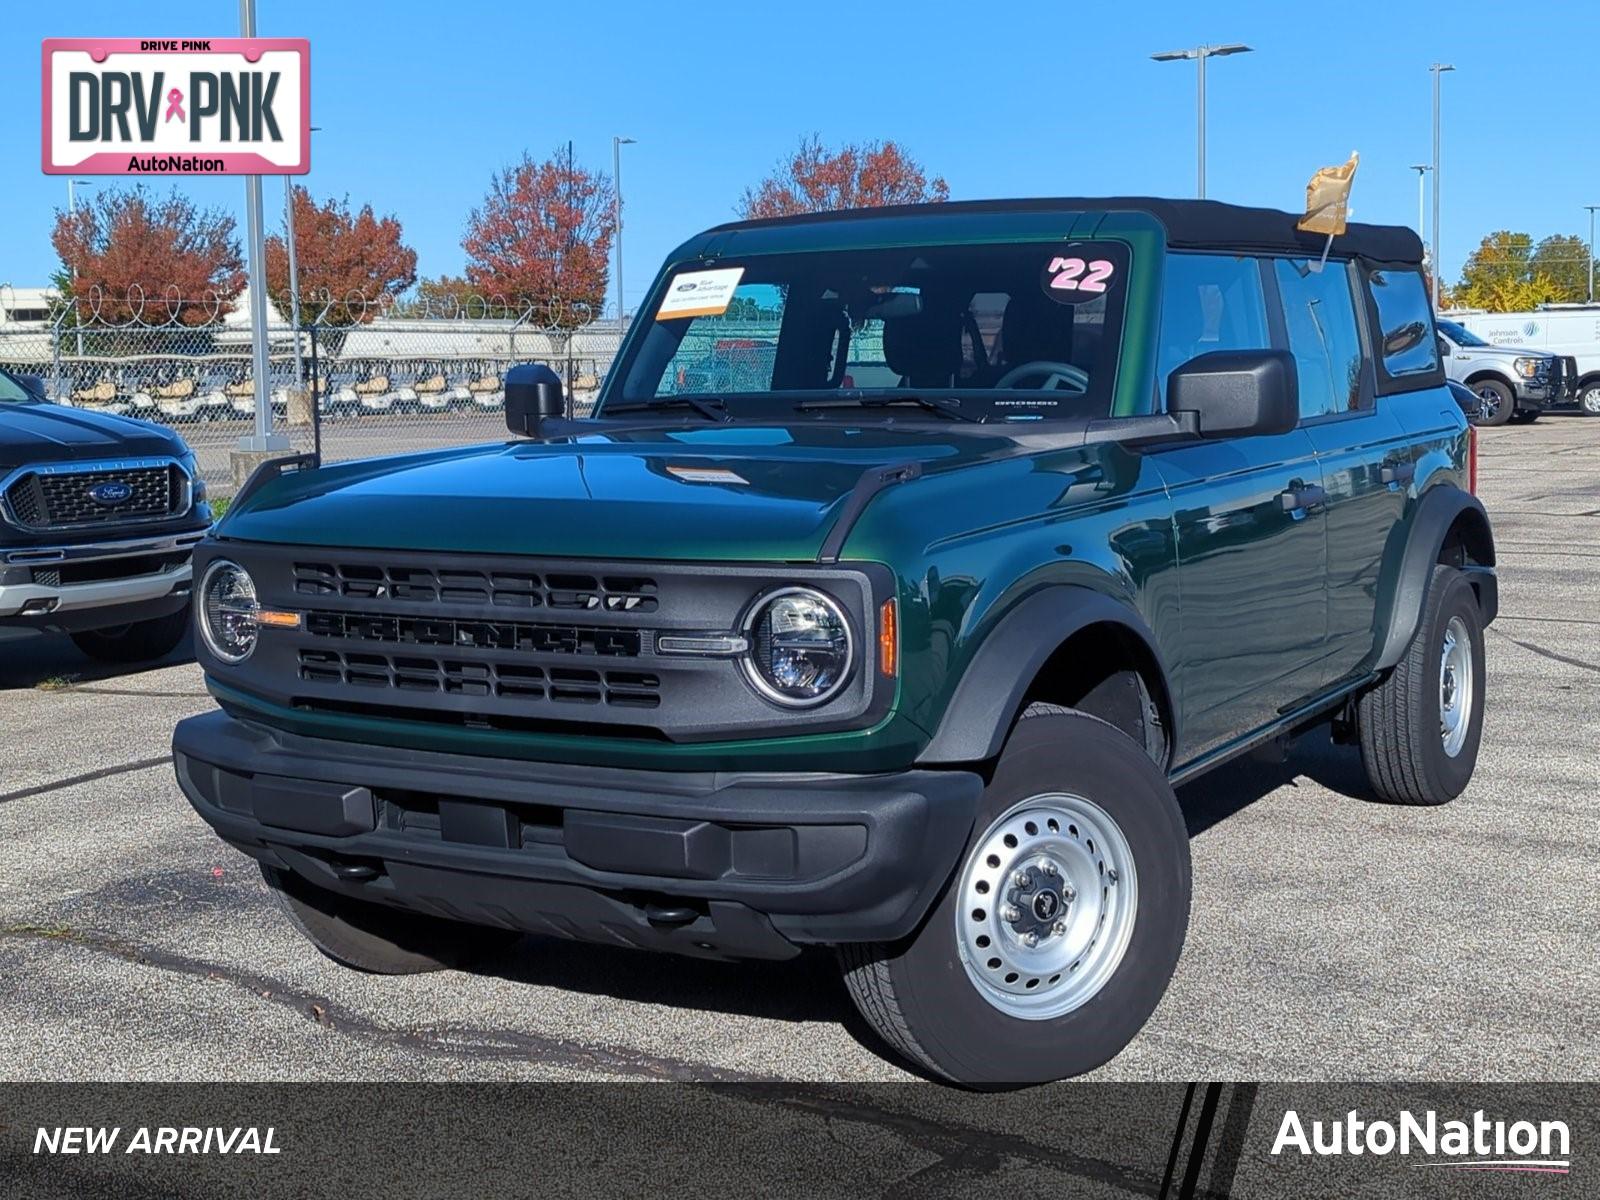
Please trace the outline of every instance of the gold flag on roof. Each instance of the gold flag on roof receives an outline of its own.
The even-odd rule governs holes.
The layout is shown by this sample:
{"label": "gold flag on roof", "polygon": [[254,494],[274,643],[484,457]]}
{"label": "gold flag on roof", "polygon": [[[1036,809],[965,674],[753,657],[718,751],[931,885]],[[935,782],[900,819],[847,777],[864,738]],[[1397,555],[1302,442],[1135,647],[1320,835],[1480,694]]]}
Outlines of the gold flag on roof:
{"label": "gold flag on roof", "polygon": [[1359,159],[1359,154],[1354,151],[1348,161],[1342,165],[1322,168],[1316,171],[1307,186],[1306,212],[1296,226],[1302,231],[1327,235],[1331,237],[1345,232],[1348,218],[1348,202]]}

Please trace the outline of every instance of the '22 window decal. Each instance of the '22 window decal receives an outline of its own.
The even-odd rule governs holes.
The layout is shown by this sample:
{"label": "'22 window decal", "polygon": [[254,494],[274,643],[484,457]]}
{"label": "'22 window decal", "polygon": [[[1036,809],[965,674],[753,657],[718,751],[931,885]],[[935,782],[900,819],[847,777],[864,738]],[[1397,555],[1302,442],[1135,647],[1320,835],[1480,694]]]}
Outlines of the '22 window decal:
{"label": "'22 window decal", "polygon": [[1104,293],[1115,270],[1115,264],[1107,259],[1086,260],[1079,257],[1058,256],[1052,259],[1046,269],[1049,290],[1096,294]]}

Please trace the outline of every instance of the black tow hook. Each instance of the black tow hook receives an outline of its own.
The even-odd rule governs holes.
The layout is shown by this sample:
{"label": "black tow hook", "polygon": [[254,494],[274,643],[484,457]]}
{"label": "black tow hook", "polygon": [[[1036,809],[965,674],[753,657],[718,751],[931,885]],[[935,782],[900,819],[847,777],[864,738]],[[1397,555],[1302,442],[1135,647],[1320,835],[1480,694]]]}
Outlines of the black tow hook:
{"label": "black tow hook", "polygon": [[377,878],[381,872],[376,868],[367,864],[355,863],[341,863],[332,865],[333,871],[340,880],[353,883],[367,882]]}
{"label": "black tow hook", "polygon": [[654,903],[644,905],[644,915],[651,925],[675,927],[683,926],[693,923],[700,914],[693,907],[682,905],[665,905]]}

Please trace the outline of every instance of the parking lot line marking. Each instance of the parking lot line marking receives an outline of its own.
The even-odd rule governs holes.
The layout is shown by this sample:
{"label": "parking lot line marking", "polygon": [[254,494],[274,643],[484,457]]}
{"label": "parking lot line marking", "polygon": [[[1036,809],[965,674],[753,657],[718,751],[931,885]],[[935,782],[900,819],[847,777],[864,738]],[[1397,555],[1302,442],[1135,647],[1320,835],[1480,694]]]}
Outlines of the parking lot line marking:
{"label": "parking lot line marking", "polygon": [[119,775],[171,764],[170,754],[159,757],[103,768],[13,792],[0,794],[0,804],[44,794],[81,784]]}

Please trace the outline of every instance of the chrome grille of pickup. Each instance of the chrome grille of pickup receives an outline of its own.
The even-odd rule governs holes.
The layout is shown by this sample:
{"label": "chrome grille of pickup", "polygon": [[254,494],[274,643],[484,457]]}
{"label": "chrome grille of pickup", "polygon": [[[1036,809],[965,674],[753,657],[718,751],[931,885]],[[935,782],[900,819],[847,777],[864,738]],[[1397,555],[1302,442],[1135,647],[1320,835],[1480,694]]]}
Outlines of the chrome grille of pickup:
{"label": "chrome grille of pickup", "polygon": [[[111,525],[121,522],[157,520],[182,515],[188,494],[179,468],[168,465],[147,465],[134,467],[59,472],[36,470],[24,471],[7,486],[4,499],[14,522],[25,528],[41,530]],[[126,486],[127,497],[112,504],[94,498],[90,492],[104,484]]]}
{"label": "chrome grille of pickup", "polygon": [[477,605],[504,608],[538,608],[646,613],[656,611],[658,590],[655,579],[639,576],[539,573],[516,570],[449,569],[415,565],[296,562],[293,566],[294,591],[299,595],[395,600],[403,603]]}
{"label": "chrome grille of pickup", "polygon": [[301,649],[298,655],[301,678],[309,682],[340,683],[350,686],[518,701],[548,701],[559,704],[603,704],[614,707],[655,708],[660,704],[660,679],[654,673],[531,665],[496,661],[458,661],[431,655],[369,653],[352,651]]}

